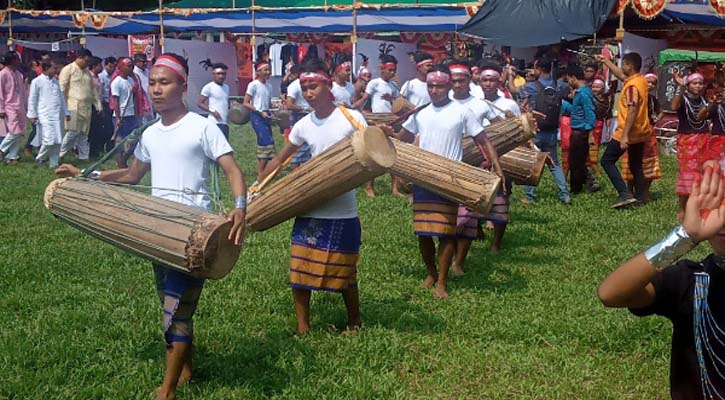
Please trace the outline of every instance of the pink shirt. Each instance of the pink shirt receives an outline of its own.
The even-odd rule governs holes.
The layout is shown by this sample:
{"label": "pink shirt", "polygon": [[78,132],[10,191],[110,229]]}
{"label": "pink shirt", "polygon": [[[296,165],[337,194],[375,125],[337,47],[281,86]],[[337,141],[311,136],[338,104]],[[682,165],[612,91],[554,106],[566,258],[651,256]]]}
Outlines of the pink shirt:
{"label": "pink shirt", "polygon": [[18,71],[5,67],[0,72],[0,113],[6,113],[5,122],[7,126],[7,133],[14,135],[24,135],[26,127],[26,118],[28,97],[22,74]]}

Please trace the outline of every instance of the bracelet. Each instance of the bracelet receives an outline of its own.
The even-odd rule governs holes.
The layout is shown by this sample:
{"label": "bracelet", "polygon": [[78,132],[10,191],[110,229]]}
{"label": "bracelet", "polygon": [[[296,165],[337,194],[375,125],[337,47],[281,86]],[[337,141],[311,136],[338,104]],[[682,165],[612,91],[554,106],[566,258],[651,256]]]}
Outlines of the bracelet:
{"label": "bracelet", "polygon": [[[97,180],[101,178],[101,171],[95,170],[91,172],[90,172],[87,177],[89,179]],[[82,170],[81,171],[81,175],[85,174],[86,170],[84,169]]]}
{"label": "bracelet", "polygon": [[655,269],[660,270],[672,264],[695,247],[697,245],[689,236],[683,227],[680,225],[671,232],[661,241],[644,252],[646,259],[653,265]]}
{"label": "bracelet", "polygon": [[235,208],[240,209],[246,209],[246,205],[247,201],[245,195],[235,196]]}

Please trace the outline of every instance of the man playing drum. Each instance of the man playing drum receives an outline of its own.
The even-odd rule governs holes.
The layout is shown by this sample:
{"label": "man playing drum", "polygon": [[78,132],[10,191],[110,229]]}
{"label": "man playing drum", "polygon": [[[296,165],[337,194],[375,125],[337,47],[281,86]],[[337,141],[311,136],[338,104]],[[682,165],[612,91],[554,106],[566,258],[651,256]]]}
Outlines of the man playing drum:
{"label": "man playing drum", "polygon": [[[243,236],[246,207],[246,187],[242,173],[233,156],[233,150],[216,124],[209,120],[187,110],[182,98],[187,89],[188,65],[184,59],[174,53],[159,56],[150,73],[149,86],[154,109],[162,118],[144,132],[134,153],[135,159],[130,168],[107,171],[93,171],[89,177],[103,181],[135,185],[151,170],[152,195],[185,204],[208,209],[211,205],[206,182],[214,162],[218,163],[227,175],[235,203],[235,208],[229,215],[229,220],[234,222],[228,238],[239,245]],[[174,398],[177,385],[191,379],[191,346],[193,335],[192,317],[197,307],[204,280],[195,278],[159,264],[154,264],[154,269],[158,294],[163,306],[163,326],[166,345],[166,369],[162,386],[157,389],[157,400]],[[60,176],[77,176],[82,172],[72,165],[64,164],[55,171]]]}
{"label": "man playing drum", "polygon": [[[312,290],[321,290],[341,293],[347,309],[348,329],[357,330],[361,324],[359,305],[359,295],[356,276],[356,268],[361,240],[361,228],[356,206],[355,189],[324,204],[309,213],[297,217],[293,228],[290,267],[290,279],[294,299],[298,334],[305,335],[309,330],[309,306]],[[268,165],[259,180],[262,181],[305,144],[309,146],[313,158],[354,132],[359,127],[366,127],[367,123],[360,112],[335,106],[331,92],[332,82],[324,63],[316,59],[308,59],[301,67],[300,85],[306,102],[312,107],[313,111],[295,124],[289,136],[289,141],[276,157]]]}
{"label": "man playing drum", "polygon": [[[420,148],[459,162],[463,154],[463,135],[472,136],[479,147],[492,163],[497,174],[503,179],[503,174],[495,150],[483,132],[483,126],[466,106],[450,100],[449,93],[452,87],[450,70],[446,67],[440,65],[427,75],[428,90],[432,103],[406,121],[401,131],[394,135],[401,140],[410,142],[417,133]],[[414,230],[418,238],[421,255],[426,266],[427,274],[424,284],[425,289],[436,285],[434,295],[440,298],[448,298],[447,285],[447,275],[456,246],[457,218],[459,205],[423,188],[415,187],[413,192]],[[435,236],[439,238],[438,259],[440,270],[436,269],[436,247],[434,241]]]}

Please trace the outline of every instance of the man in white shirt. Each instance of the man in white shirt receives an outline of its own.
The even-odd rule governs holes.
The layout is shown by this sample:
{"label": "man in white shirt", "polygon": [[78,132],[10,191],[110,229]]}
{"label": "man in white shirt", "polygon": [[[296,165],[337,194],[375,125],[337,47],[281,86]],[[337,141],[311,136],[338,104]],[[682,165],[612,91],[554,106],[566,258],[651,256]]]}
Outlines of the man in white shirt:
{"label": "man in white shirt", "polygon": [[272,132],[270,108],[271,108],[271,95],[272,89],[271,84],[267,81],[271,73],[270,64],[265,61],[261,61],[255,66],[257,78],[248,85],[244,100],[243,106],[251,111],[250,118],[252,125],[257,137],[257,174],[258,178],[262,174],[269,160],[273,159],[276,153]]}
{"label": "man in white shirt", "polygon": [[[134,67],[132,72],[138,76],[140,83],[148,104],[152,104],[149,89],[149,70],[147,67],[147,56],[143,53],[136,53],[133,57]],[[139,116],[141,124],[147,122],[153,119],[153,111],[147,114]]]}
{"label": "man in white shirt", "polygon": [[[463,147],[462,143],[464,135],[471,136],[491,162],[497,174],[504,178],[494,149],[483,131],[483,127],[470,110],[458,103],[450,100],[451,76],[447,67],[439,66],[426,76],[431,104],[411,117],[404,123],[400,132],[392,135],[410,143],[416,135],[421,148],[459,162],[463,155]],[[418,238],[421,255],[426,267],[427,275],[423,284],[426,289],[436,285],[434,295],[439,298],[448,298],[447,285],[447,275],[456,246],[457,218],[459,205],[423,188],[415,187],[413,192],[414,230]],[[435,238],[439,238],[439,246],[436,253]],[[436,267],[436,254],[440,271]]]}
{"label": "man in white shirt", "polygon": [[[309,113],[311,109],[306,99],[304,98],[301,86],[300,79],[298,78],[289,85],[287,91],[287,107],[290,112],[290,126],[293,128],[296,123]],[[294,169],[311,158],[311,153],[309,147],[305,142],[294,155],[291,161],[290,168]]]}
{"label": "man in white shirt", "polygon": [[344,61],[337,65],[333,65],[332,70],[333,81],[332,86],[332,93],[334,97],[334,105],[342,105],[348,108],[351,108],[353,103],[354,88],[350,81],[352,64],[350,61]]}
{"label": "man in white shirt", "polygon": [[225,83],[228,67],[222,63],[216,63],[211,66],[212,72],[212,81],[208,83],[202,88],[199,99],[197,104],[200,109],[209,113],[208,117],[212,122],[216,123],[227,139],[229,138],[228,114],[229,112],[229,86]]}
{"label": "man in white shirt", "polygon": [[[243,237],[246,208],[246,189],[243,175],[237,164],[231,147],[217,126],[199,115],[189,112],[183,102],[183,96],[187,88],[188,66],[182,57],[174,54],[160,55],[151,71],[149,82],[155,109],[162,118],[146,130],[135,151],[135,159],[130,168],[107,171],[93,171],[89,177],[103,181],[135,185],[149,172],[151,172],[152,195],[192,206],[209,209],[210,203],[207,180],[214,163],[218,163],[227,175],[234,199],[235,208],[229,215],[229,219],[233,224],[228,238],[238,245]],[[154,264],[157,290],[163,307],[163,328],[166,345],[166,368],[162,385],[157,390],[156,400],[168,400],[174,398],[177,385],[191,379],[191,352],[193,336],[193,315],[197,307],[204,281],[160,264]],[[82,171],[71,165],[65,164],[55,171],[60,176],[78,176]]]}
{"label": "man in white shirt", "polygon": [[[380,61],[380,77],[373,79],[367,83],[365,90],[361,98],[353,104],[353,108],[358,109],[364,106],[369,99],[371,99],[371,109],[373,113],[392,113],[392,103],[400,94],[399,90],[392,80],[396,73],[398,63],[396,57],[385,54],[379,57]],[[396,177],[392,177],[392,194],[397,196],[404,197],[399,191]],[[372,179],[368,184],[366,190],[368,197],[375,197],[374,182]]]}
{"label": "man in white shirt", "polygon": [[[296,218],[292,234],[290,277],[295,304],[298,335],[305,335],[309,330],[309,307],[312,290],[332,291],[341,293],[347,309],[348,329],[357,330],[360,326],[359,295],[356,276],[356,267],[361,240],[361,229],[356,206],[355,189],[323,204],[319,208]],[[303,63],[300,81],[310,105],[314,111],[297,122],[289,136],[289,141],[277,156],[268,165],[259,179],[262,180],[305,144],[309,144],[313,158],[357,130],[355,125],[366,127],[367,123],[359,112],[352,110],[341,111],[331,100],[331,80],[322,61],[311,59]],[[310,262],[306,260],[320,260],[320,249],[324,249],[324,259],[320,262]]]}
{"label": "man in white shirt", "polygon": [[401,89],[401,96],[407,99],[412,104],[417,107],[430,103],[430,97],[427,88],[426,77],[433,67],[433,57],[431,54],[424,52],[416,52],[413,56],[413,58],[416,63],[416,69],[417,73],[416,77],[406,82]]}
{"label": "man in white shirt", "polygon": [[392,112],[392,103],[400,94],[398,88],[392,80],[395,75],[397,68],[397,59],[393,56],[385,54],[380,56],[380,77],[371,80],[366,86],[366,90],[361,99],[353,104],[353,108],[357,109],[363,106],[368,99],[372,99],[371,109],[373,113],[388,113]]}
{"label": "man in white shirt", "polygon": [[63,126],[63,120],[68,121],[70,117],[59,83],[56,77],[63,65],[57,60],[51,61],[41,61],[42,74],[35,78],[30,85],[27,116],[30,123],[36,125],[37,133],[33,144],[41,144],[40,150],[35,160],[40,164],[48,158],[50,168],[58,167],[60,156],[60,146],[62,142]]}
{"label": "man in white shirt", "polygon": [[[118,60],[118,66],[119,74],[112,80],[110,90],[113,101],[114,121],[114,132],[113,136],[116,143],[123,141],[131,132],[139,126],[139,118],[136,114],[138,100],[135,95],[134,90],[135,81],[132,68],[132,63],[129,58],[125,57]],[[129,152],[119,151],[114,155],[118,168],[127,168],[127,157],[131,157]]]}
{"label": "man in white shirt", "polygon": [[103,127],[103,136],[102,134],[103,147],[100,151],[112,149],[113,144],[110,140],[113,134],[113,111],[110,107],[110,90],[111,78],[116,71],[117,59],[114,57],[108,57],[104,59],[104,69],[99,75],[102,87]]}

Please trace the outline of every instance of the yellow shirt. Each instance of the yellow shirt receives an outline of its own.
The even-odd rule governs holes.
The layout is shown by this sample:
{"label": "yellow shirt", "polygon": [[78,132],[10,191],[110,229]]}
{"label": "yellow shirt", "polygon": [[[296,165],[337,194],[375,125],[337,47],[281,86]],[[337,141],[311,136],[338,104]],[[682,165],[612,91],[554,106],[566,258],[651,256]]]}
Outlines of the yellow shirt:
{"label": "yellow shirt", "polygon": [[93,105],[98,110],[102,110],[101,95],[96,91],[92,74],[87,68],[81,69],[75,62],[71,62],[62,69],[59,76],[59,81],[61,89],[66,101],[71,120],[65,124],[66,131],[75,131],[85,135],[89,133]]}
{"label": "yellow shirt", "polygon": [[627,78],[624,83],[624,86],[619,97],[617,112],[618,123],[616,130],[613,136],[614,140],[621,141],[622,136],[628,114],[630,110],[636,112],[634,118],[634,122],[628,136],[629,143],[633,144],[645,142],[649,140],[652,132],[648,114],[647,100],[648,98],[648,91],[647,82],[641,74],[638,73]]}
{"label": "yellow shirt", "polygon": [[524,86],[527,82],[525,78],[518,75],[516,75],[516,77],[514,79],[514,86],[518,88]]}

